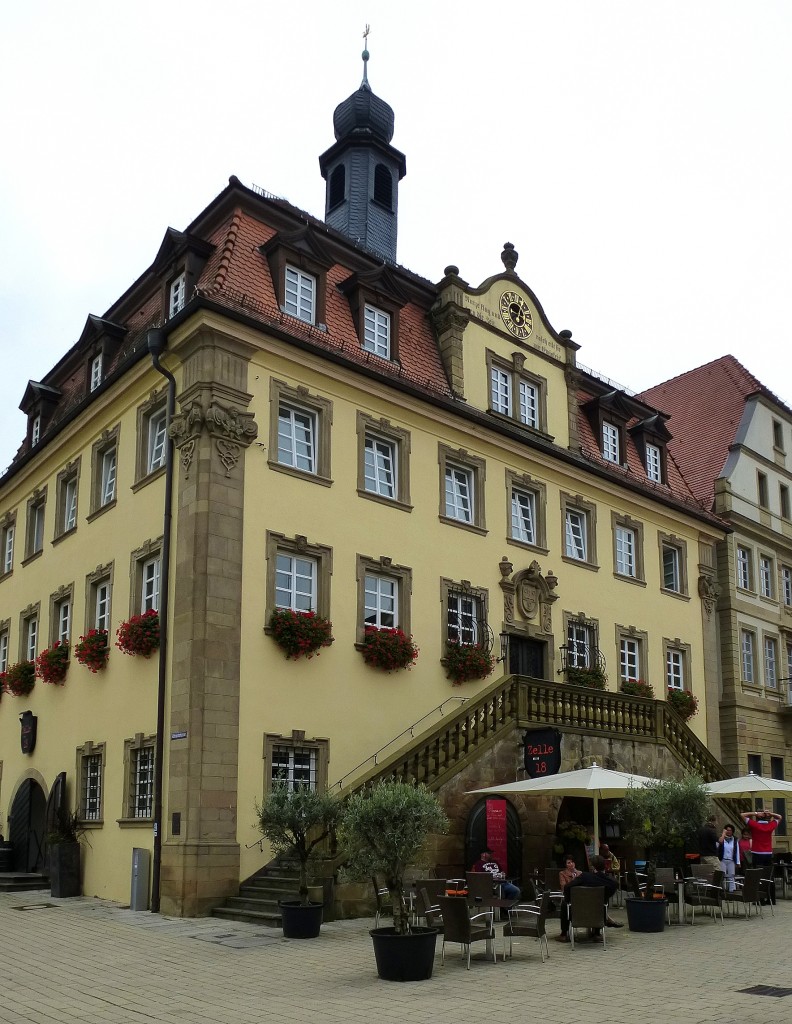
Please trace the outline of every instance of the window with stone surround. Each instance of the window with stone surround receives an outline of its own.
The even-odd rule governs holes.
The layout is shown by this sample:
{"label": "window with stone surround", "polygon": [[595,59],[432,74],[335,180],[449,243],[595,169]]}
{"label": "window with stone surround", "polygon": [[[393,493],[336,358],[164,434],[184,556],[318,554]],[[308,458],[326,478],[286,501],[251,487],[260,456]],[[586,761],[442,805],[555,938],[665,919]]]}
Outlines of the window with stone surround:
{"label": "window with stone surround", "polygon": [[55,541],[75,530],[77,526],[78,488],[81,461],[79,457],[64,468],[57,476],[56,492]]}
{"label": "window with stone surround", "polygon": [[305,788],[312,790],[326,790],[328,782],[329,740],[325,738],[307,738],[303,730],[293,730],[290,737],[276,734],[265,734],[263,748],[264,770],[264,793],[270,792],[275,785],[285,785],[290,790]]}
{"label": "window with stone surround", "polygon": [[386,628],[397,628],[409,635],[411,631],[412,568],[396,564],[387,555],[376,559],[358,554],[356,558],[357,600],[358,610],[356,632],[356,643],[363,643],[366,627]]}
{"label": "window with stone surround", "polygon": [[547,553],[546,523],[546,484],[533,478],[528,474],[523,474],[507,469],[505,474],[507,505],[507,538],[511,542]]}
{"label": "window with stone surround", "polygon": [[471,586],[470,582],[465,580],[457,582],[445,578],[441,580],[441,609],[444,641],[452,641],[462,644],[476,644],[482,642],[488,622],[488,591],[484,588]]}
{"label": "window with stone surround", "polygon": [[580,495],[573,495],[560,492],[563,533],[563,560],[591,569],[597,569],[596,530],[596,505],[587,501]]}
{"label": "window with stone surround", "polygon": [[117,480],[118,448],[120,432],[120,424],[106,431],[92,444],[91,461],[91,485],[89,521],[102,512],[115,505],[117,494]]}
{"label": "window with stone surround", "polygon": [[546,379],[528,371],[525,366],[525,354],[513,352],[511,360],[505,360],[488,349],[487,354],[487,365],[490,384],[490,411],[538,431],[545,431],[547,419],[546,413],[547,385]]}
{"label": "window with stone surround", "polygon": [[357,491],[360,496],[408,511],[412,509],[410,501],[410,465],[411,437],[409,431],[394,425],[387,419],[377,419],[361,412],[357,412]]}
{"label": "window with stone surround", "polygon": [[626,515],[622,515],[612,512],[614,573],[617,577],[624,578],[637,582],[643,583],[645,579],[644,573],[643,540],[643,524]]}
{"label": "window with stone surround", "polygon": [[166,392],[161,389],[151,393],[148,399],[137,409],[137,439],[135,487],[143,485],[165,470],[167,451],[167,423]]}
{"label": "window with stone surround", "polygon": [[77,749],[77,778],[79,782],[79,799],[77,813],[80,820],[85,826],[101,826],[103,822],[104,773],[105,761],[105,743],[96,743],[88,741]]}
{"label": "window with stone surround", "polygon": [[105,630],[110,632],[114,566],[113,562],[103,566],[99,566],[86,577],[86,611],[85,616],[86,632],[92,628]]}
{"label": "window with stone surround", "polygon": [[619,676],[620,682],[639,679],[651,682],[648,678],[647,660],[648,640],[648,633],[637,629],[633,626],[622,626],[615,626],[617,647],[619,654]]}
{"label": "window with stone surround", "polygon": [[669,639],[663,638],[664,659],[666,676],[666,686],[673,689],[684,690],[691,690],[690,666],[691,652],[691,645],[682,642],[679,638]]}
{"label": "window with stone surround", "polygon": [[756,636],[753,630],[742,628],[740,632],[741,666],[741,678],[742,682],[748,685],[756,685]]}
{"label": "window with stone surround", "polygon": [[687,545],[685,541],[673,535],[658,533],[658,540],[660,555],[660,573],[661,589],[664,593],[681,597],[688,597],[687,552]]}
{"label": "window with stone surround", "polygon": [[159,611],[161,582],[161,558],[163,538],[159,537],[155,539],[149,539],[131,554],[130,577],[132,584],[130,595],[130,615],[142,614],[150,610]]}
{"label": "window with stone surround", "polygon": [[19,658],[23,661],[35,661],[38,651],[40,636],[40,603],[36,602],[27,606],[20,614],[20,641]]}
{"label": "window with stone surround", "polygon": [[16,528],[16,510],[5,514],[0,521],[0,556],[2,560],[0,564],[0,579],[13,573],[14,552]]}
{"label": "window with stone surround", "polygon": [[142,733],[137,733],[134,738],[124,740],[124,792],[125,796],[122,819],[125,823],[142,822],[150,824],[153,814],[154,777],[155,759],[155,735],[146,736]]}
{"label": "window with stone surround", "polygon": [[25,562],[40,555],[43,551],[47,490],[46,486],[35,491],[27,503]]}
{"label": "window with stone surround", "polygon": [[332,401],[311,393],[303,386],[294,387],[274,378],[270,381],[270,449],[268,463],[270,468],[328,486],[332,483],[331,476],[331,449]]}
{"label": "window with stone surround", "polygon": [[438,459],[440,471],[440,498],[439,519],[444,523],[468,529],[479,534],[486,534],[485,508],[486,461],[463,449],[454,450],[441,443],[438,447]]}
{"label": "window with stone surround", "polygon": [[324,545],[309,543],[306,537],[298,535],[292,538],[268,530],[266,538],[267,575],[266,590],[267,624],[275,608],[289,608],[295,611],[312,611],[324,618],[330,618],[330,585],[332,573],[332,549]]}
{"label": "window with stone surround", "polygon": [[70,583],[61,587],[50,595],[50,621],[49,644],[52,645],[56,642],[65,643],[71,641],[73,611],[73,600],[74,584]]}

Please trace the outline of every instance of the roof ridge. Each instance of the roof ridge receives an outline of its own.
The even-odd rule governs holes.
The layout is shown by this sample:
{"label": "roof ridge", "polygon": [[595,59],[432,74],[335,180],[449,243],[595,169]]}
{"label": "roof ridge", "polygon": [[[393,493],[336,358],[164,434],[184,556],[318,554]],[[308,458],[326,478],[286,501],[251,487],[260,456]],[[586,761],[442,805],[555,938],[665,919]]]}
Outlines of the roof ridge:
{"label": "roof ridge", "polygon": [[240,207],[236,207],[232,216],[221,252],[219,264],[213,281],[203,292],[208,296],[215,295],[223,289],[227,276],[229,267],[235,250],[237,238],[242,222],[242,212]]}

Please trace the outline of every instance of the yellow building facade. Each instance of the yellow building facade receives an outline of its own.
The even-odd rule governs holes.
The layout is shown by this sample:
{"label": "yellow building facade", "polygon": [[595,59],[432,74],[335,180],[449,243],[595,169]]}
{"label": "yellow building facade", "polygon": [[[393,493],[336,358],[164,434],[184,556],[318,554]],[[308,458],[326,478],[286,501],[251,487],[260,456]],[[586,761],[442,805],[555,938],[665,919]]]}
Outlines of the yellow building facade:
{"label": "yellow building facade", "polygon": [[[390,757],[414,758],[415,775],[433,758],[412,753],[414,739],[512,677],[541,684],[560,710],[552,721],[569,736],[567,760],[574,760],[597,729],[613,760],[624,764],[636,742],[671,743],[718,773],[717,638],[710,599],[717,543],[727,535],[720,520],[697,503],[667,452],[666,417],[605,378],[579,366],[570,331],[557,332],[516,270],[517,252],[507,243],[499,272],[474,288],[451,266],[436,285],[395,264],[396,191],[405,160],[390,144],[392,116],[365,85],[336,111],[336,145],[321,158],[329,189],[325,223],[234,179],[184,232],[169,230],[152,265],[102,317],[89,317],[80,339],[42,382],[31,382],[22,401],[28,434],[0,485],[0,664],[7,682],[0,709],[0,803],[19,872],[46,868],[46,830],[57,790],[89,830],[82,862],[86,894],[127,899],[133,848],[154,852],[154,903],[170,914],[194,915],[211,911],[269,859],[254,825],[256,806],[276,778],[297,785],[353,787]],[[330,621],[333,643],[311,658],[287,658],[272,633],[274,611],[311,612]],[[366,628],[404,630],[420,649],[412,668],[387,673],[365,662]],[[61,685],[37,678],[32,691],[15,695],[7,681],[56,642],[70,643],[70,664]],[[114,646],[118,627],[134,615],[161,612],[161,647],[152,657],[130,656]],[[447,659],[452,648],[482,651],[490,671],[455,686]],[[77,660],[77,644],[92,630],[106,631],[110,657],[95,673]],[[665,705],[666,689],[692,692],[700,705],[689,729]],[[355,203],[372,203],[372,235],[356,242]],[[545,697],[541,710],[520,700],[519,726],[551,720]],[[20,718],[24,711],[36,718],[36,747],[22,751]],[[624,682],[650,682],[659,704],[619,692]],[[461,726],[469,776],[476,759],[469,723]]]}

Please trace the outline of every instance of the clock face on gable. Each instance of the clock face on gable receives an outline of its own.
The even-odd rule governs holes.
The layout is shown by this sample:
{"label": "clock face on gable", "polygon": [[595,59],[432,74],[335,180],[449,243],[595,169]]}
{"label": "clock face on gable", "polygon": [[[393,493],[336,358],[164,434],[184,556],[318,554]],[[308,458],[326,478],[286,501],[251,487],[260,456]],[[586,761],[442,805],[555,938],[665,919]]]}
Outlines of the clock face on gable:
{"label": "clock face on gable", "polygon": [[499,305],[500,314],[504,324],[509,332],[518,339],[526,339],[532,333],[532,319],[530,310],[526,302],[519,294],[513,291],[507,291],[501,294]]}

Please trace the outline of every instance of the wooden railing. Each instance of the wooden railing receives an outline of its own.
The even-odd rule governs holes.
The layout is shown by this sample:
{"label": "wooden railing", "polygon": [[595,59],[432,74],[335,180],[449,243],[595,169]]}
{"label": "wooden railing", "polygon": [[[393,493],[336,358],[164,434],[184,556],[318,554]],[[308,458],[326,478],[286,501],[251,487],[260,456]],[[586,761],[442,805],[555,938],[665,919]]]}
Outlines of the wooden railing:
{"label": "wooden railing", "polygon": [[377,779],[390,777],[411,778],[436,790],[476,753],[492,745],[502,731],[511,726],[553,725],[564,731],[666,745],[685,768],[710,781],[726,777],[725,769],[665,701],[652,701],[639,697],[519,676],[511,676],[496,682],[453,714],[415,738],[409,745],[382,761],[342,790],[343,795]]}

